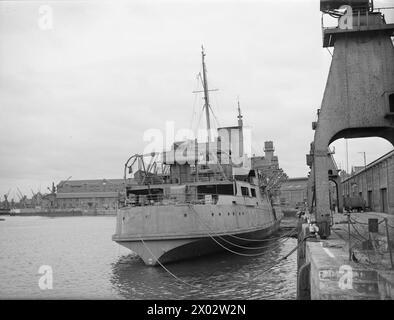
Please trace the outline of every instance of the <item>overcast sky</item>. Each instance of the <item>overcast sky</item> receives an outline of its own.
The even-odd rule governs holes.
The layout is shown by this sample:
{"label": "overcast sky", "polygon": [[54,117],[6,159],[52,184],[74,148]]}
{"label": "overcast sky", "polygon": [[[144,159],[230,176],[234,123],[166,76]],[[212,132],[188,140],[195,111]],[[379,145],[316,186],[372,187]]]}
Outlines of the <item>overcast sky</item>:
{"label": "overcast sky", "polygon": [[[4,194],[11,188],[11,197],[18,199],[15,192],[17,187],[30,196],[30,189],[45,191],[52,181],[56,183],[71,176],[75,179],[121,178],[124,163],[130,154],[142,152],[147,143],[142,140],[145,131],[154,128],[165,131],[166,121],[174,121],[177,129],[189,127],[195,110],[194,127],[203,104],[200,95],[195,102],[196,76],[201,69],[201,43],[205,46],[210,88],[220,89],[211,96],[212,107],[222,126],[236,124],[236,102],[239,95],[246,125],[253,127],[253,153],[262,154],[264,141],[273,140],[281,166],[289,176],[306,176],[308,169],[304,159],[314,135],[310,123],[316,119],[316,110],[320,107],[331,58],[330,54],[322,46],[319,4],[317,0],[259,1],[76,1],[0,1],[0,193]],[[389,143],[381,139],[349,139],[349,165],[363,165],[363,156],[359,152],[366,151],[368,163],[393,148]],[[335,142],[337,163],[346,169],[345,141]],[[48,5],[52,11],[52,27],[47,19],[43,25],[43,5]],[[389,1],[377,1],[377,5],[388,6]]]}

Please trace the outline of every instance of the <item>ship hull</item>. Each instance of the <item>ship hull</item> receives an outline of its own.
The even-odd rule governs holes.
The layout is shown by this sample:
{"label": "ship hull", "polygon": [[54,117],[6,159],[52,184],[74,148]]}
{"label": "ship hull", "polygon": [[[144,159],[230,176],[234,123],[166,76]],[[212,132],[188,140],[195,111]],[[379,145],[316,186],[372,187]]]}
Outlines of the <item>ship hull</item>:
{"label": "ship hull", "polygon": [[[153,266],[197,257],[220,251],[227,250],[237,252],[247,252],[236,246],[252,242],[244,239],[251,239],[251,240],[268,238],[278,231],[281,218],[272,216],[267,208],[248,208],[240,206],[234,210],[234,206],[213,206],[209,208],[196,206],[193,210],[186,206],[170,208],[166,207],[158,208],[157,207],[120,211],[118,218],[117,233],[113,237],[114,241],[136,253],[146,265]],[[178,226],[177,230],[168,230],[166,221],[169,227]],[[141,222],[148,218],[150,223],[145,225]],[[135,223],[131,225],[126,223],[129,221]],[[179,220],[186,220],[182,225]],[[164,216],[166,220],[160,220]],[[227,210],[229,214],[224,214]],[[232,215],[233,210],[236,214]]]}
{"label": "ship hull", "polygon": [[147,266],[156,266],[160,264],[165,264],[199,257],[222,251],[244,252],[250,255],[250,251],[247,253],[236,245],[243,245],[254,242],[239,239],[233,237],[245,238],[255,240],[268,238],[279,230],[279,220],[269,228],[233,235],[220,236],[207,235],[206,237],[186,239],[141,240],[133,241],[116,241],[121,245],[136,253],[143,261]]}

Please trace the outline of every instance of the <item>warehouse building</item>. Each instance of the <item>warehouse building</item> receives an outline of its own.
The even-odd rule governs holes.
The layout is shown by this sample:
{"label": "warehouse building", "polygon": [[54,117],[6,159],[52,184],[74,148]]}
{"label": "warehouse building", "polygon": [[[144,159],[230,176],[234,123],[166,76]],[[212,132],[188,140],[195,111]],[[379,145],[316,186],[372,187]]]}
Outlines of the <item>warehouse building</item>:
{"label": "warehouse building", "polygon": [[299,177],[297,178],[290,178],[285,181],[281,186],[280,191],[280,204],[287,207],[294,208],[302,206],[307,200],[307,191],[308,177]]}
{"label": "warehouse building", "polygon": [[116,209],[119,197],[124,188],[124,179],[100,179],[98,180],[70,180],[62,181],[58,184],[56,196],[57,207],[65,209],[70,208],[74,208],[90,210],[105,210]]}
{"label": "warehouse building", "polygon": [[394,149],[378,159],[372,162],[362,169],[357,171],[342,181],[343,196],[354,197],[361,196],[365,201],[368,208],[373,211],[394,214]]}

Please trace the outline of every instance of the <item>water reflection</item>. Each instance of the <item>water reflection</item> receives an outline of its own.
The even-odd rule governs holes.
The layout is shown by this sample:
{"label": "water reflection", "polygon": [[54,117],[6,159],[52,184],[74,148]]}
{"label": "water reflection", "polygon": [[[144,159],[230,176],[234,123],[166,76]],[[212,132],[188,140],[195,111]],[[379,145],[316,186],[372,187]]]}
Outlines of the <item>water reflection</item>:
{"label": "water reflection", "polygon": [[294,254],[286,260],[280,262],[266,273],[266,269],[276,263],[296,245],[296,239],[289,239],[274,249],[248,250],[241,251],[247,253],[255,253],[260,252],[265,254],[257,257],[249,257],[239,256],[226,252],[222,252],[194,259],[166,265],[169,270],[179,278],[192,286],[187,285],[176,279],[161,267],[148,267],[133,253],[119,257],[117,261],[112,264],[112,270],[111,283],[117,294],[126,299],[264,299],[294,299],[296,290],[295,286],[296,278],[296,262]]}

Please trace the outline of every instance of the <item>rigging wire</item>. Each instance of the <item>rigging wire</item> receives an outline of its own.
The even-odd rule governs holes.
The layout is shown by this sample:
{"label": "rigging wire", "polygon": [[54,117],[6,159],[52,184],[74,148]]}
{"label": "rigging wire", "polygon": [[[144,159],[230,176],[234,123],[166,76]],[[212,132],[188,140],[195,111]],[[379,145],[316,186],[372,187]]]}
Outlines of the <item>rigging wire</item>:
{"label": "rigging wire", "polygon": [[213,110],[211,106],[212,105],[209,105],[209,109],[211,110],[212,115],[213,115],[217,125],[217,129],[218,128],[220,127],[220,123]]}
{"label": "rigging wire", "polygon": [[[199,95],[197,92],[196,92],[194,96],[193,109],[192,115],[190,123],[190,128],[192,128],[193,124],[194,116],[195,118],[195,112],[196,114],[195,110],[197,99]],[[197,91],[198,87],[198,83],[199,81],[198,76],[197,74],[196,81],[197,79],[196,90],[194,91]]]}
{"label": "rigging wire", "polygon": [[197,136],[197,131],[201,121],[203,113],[203,108],[200,112],[200,114],[197,124],[195,128],[195,130],[193,130],[195,135]]}
{"label": "rigging wire", "polygon": [[219,117],[221,114],[221,106],[220,108],[218,96],[220,94],[215,93],[213,94],[216,104],[216,109]]}

